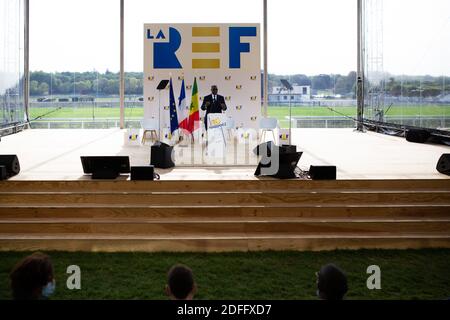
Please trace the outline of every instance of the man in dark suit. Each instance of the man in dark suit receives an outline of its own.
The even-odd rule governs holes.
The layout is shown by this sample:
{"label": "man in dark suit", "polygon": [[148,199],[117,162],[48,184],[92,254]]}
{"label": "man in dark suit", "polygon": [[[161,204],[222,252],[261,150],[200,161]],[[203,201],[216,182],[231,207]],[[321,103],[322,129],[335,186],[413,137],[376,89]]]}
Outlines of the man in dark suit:
{"label": "man in dark suit", "polygon": [[205,111],[206,109],[205,120],[205,129],[208,130],[208,123],[207,118],[209,113],[221,113],[227,109],[227,107],[225,103],[225,100],[223,96],[216,94],[218,93],[218,89],[216,85],[212,85],[211,88],[211,94],[204,97],[201,109]]}

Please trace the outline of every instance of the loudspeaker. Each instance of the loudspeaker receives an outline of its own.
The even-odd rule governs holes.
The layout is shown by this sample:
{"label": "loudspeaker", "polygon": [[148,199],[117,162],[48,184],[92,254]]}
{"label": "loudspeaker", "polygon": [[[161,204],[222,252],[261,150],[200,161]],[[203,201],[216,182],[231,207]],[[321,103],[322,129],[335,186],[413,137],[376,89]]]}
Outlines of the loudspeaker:
{"label": "loudspeaker", "polygon": [[270,156],[271,156],[271,149],[272,151],[274,147],[276,147],[275,143],[273,141],[269,141],[260,144],[253,149],[253,153],[258,156],[262,154],[265,150],[266,151],[265,155]]}
{"label": "loudspeaker", "polygon": [[279,157],[280,159],[279,164],[279,168],[278,172],[273,176],[280,179],[289,179],[296,178],[295,171],[298,162],[303,152],[301,152],[285,153],[286,149],[282,149],[285,151],[281,152],[280,153]]}
{"label": "loudspeaker", "polygon": [[272,176],[276,178],[283,179],[289,179],[296,178],[295,171],[298,162],[303,152],[295,152],[293,153],[285,153],[279,154],[279,164],[276,172],[272,172],[269,174],[262,172],[262,169],[266,168],[270,170],[272,164],[272,160],[268,157],[264,157],[259,163],[255,172],[254,175],[258,176],[263,175],[267,175]]}
{"label": "loudspeaker", "polygon": [[411,129],[407,131],[405,136],[407,141],[409,142],[420,143],[425,143],[429,139],[431,135],[427,130]]}
{"label": "loudspeaker", "polygon": [[[279,155],[280,154],[293,153],[297,152],[297,150],[296,145],[285,145],[277,146],[273,141],[269,141],[258,145],[258,146],[254,148],[253,153],[257,155],[257,156],[261,155],[265,155],[270,157],[274,148],[278,148]],[[265,149],[267,153],[263,154],[263,152]]]}
{"label": "loudspeaker", "polygon": [[279,148],[280,155],[281,154],[296,153],[297,151],[296,145],[281,145]]}
{"label": "loudspeaker", "polygon": [[439,160],[436,167],[437,171],[443,174],[450,175],[450,154],[442,154],[442,155]]}
{"label": "loudspeaker", "polygon": [[0,180],[6,180],[7,178],[6,171],[6,167],[4,166],[0,166]]}
{"label": "loudspeaker", "polygon": [[130,169],[129,156],[80,156],[83,168],[84,173],[88,174],[90,173],[92,174],[91,179],[114,179],[118,177],[122,173],[129,173]]}
{"label": "loudspeaker", "polygon": [[157,168],[171,168],[175,166],[174,162],[172,160],[173,146],[160,142],[156,142],[155,144],[151,146],[151,160],[150,164]]}
{"label": "loudspeaker", "polygon": [[319,166],[311,165],[309,171],[309,176],[310,176],[312,180],[336,180],[336,170],[337,172],[336,166]]}
{"label": "loudspeaker", "polygon": [[20,166],[19,161],[17,155],[0,155],[0,166],[4,166],[6,171],[6,179],[18,174],[20,171]]}
{"label": "loudspeaker", "polygon": [[153,164],[148,166],[132,166],[131,169],[131,175],[130,179],[133,180],[154,180],[154,168]]}

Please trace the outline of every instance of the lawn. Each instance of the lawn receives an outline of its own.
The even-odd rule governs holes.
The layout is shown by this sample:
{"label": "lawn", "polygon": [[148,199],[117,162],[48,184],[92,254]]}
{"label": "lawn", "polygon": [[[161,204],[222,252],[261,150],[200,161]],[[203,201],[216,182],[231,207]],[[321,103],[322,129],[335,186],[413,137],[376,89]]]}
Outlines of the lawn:
{"label": "lawn", "polygon": [[[30,117],[32,119],[45,114],[50,113],[43,118],[48,119],[60,119],[83,118],[87,119],[98,118],[119,118],[119,108],[83,106],[75,108],[62,108],[58,110],[55,108],[30,108]],[[397,106],[391,108],[386,116],[445,116],[450,117],[450,106]],[[335,112],[323,106],[294,106],[292,109],[292,116],[340,116],[340,114],[353,117],[356,116],[356,107],[336,107],[332,108]],[[285,119],[289,114],[289,107],[277,107],[273,106],[268,108],[268,116],[280,119]],[[143,117],[143,108],[137,107],[135,108],[125,108],[125,119],[138,119]]]}
{"label": "lawn", "polygon": [[[53,120],[64,119],[84,119],[103,118],[107,118],[111,119],[114,118],[119,119],[120,115],[120,108],[111,108],[107,107],[103,108],[84,107],[70,108],[65,107],[60,109],[52,108],[30,108],[30,119],[34,119],[40,116],[45,115],[41,118],[48,120],[49,119]],[[143,116],[143,108],[125,108],[125,119],[141,119]]]}
{"label": "lawn", "polygon": [[[174,263],[183,263],[192,267],[198,286],[198,299],[315,299],[315,273],[323,264],[331,262],[335,263],[347,272],[349,283],[348,299],[445,299],[450,297],[450,249],[430,249],[428,250],[376,250],[313,252],[261,252],[237,253],[87,253],[50,252],[56,271],[57,288],[54,299],[165,299],[163,291],[167,269]],[[28,254],[21,252],[0,252],[0,299],[10,299],[8,274],[15,263]],[[81,268],[81,290],[68,290],[65,286],[67,277],[66,268],[74,264]],[[369,290],[366,286],[367,277],[366,270],[369,265],[378,265],[381,269],[381,290]]]}
{"label": "lawn", "polygon": [[[386,115],[389,116],[450,116],[450,106],[437,106],[399,106],[391,107]],[[356,107],[331,107],[337,112],[334,112],[326,107],[322,106],[314,106],[308,107],[302,106],[300,107],[292,107],[292,116],[338,116],[343,115],[355,117],[356,115]],[[289,107],[269,107],[268,112],[269,116],[280,118],[285,117],[289,115]]]}

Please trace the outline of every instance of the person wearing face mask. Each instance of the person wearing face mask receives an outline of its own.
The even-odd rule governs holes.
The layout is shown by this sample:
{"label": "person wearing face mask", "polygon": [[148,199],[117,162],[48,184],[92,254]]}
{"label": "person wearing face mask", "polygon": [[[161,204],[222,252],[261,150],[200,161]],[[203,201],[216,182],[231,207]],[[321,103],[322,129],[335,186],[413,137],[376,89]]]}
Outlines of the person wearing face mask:
{"label": "person wearing face mask", "polygon": [[10,274],[12,296],[14,300],[34,300],[47,299],[54,293],[55,289],[54,268],[49,256],[42,253],[38,252],[26,257],[17,263]]}
{"label": "person wearing face mask", "polygon": [[211,94],[204,97],[201,108],[202,110],[206,111],[204,123],[205,125],[205,129],[208,130],[207,119],[209,113],[221,113],[227,109],[227,108],[224,97],[218,94],[218,89],[216,85],[212,85],[211,88]]}

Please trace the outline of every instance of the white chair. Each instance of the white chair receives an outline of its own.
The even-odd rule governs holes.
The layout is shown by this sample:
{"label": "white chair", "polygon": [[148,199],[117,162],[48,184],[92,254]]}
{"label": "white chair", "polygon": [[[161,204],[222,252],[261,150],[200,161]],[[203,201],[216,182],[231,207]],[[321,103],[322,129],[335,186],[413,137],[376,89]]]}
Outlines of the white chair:
{"label": "white chair", "polygon": [[228,134],[229,138],[233,137],[232,136],[232,133],[235,128],[235,120],[233,118],[229,117],[227,119],[226,127]]}
{"label": "white chair", "polygon": [[266,137],[266,132],[270,131],[271,132],[273,136],[273,140],[276,144],[276,139],[274,130],[278,127],[278,122],[277,118],[261,118],[260,121],[259,126],[262,131],[260,139],[260,143],[266,140],[263,139]]}
{"label": "white chair", "polygon": [[150,139],[151,141],[158,140],[158,136],[157,132],[159,129],[159,125],[157,119],[151,118],[149,119],[143,119],[139,122],[141,122],[141,126],[143,130],[142,140],[142,144],[144,144],[147,139],[148,141],[147,134],[148,133],[150,133]]}

